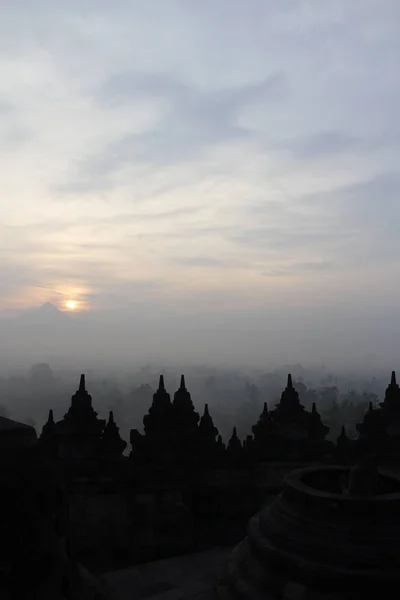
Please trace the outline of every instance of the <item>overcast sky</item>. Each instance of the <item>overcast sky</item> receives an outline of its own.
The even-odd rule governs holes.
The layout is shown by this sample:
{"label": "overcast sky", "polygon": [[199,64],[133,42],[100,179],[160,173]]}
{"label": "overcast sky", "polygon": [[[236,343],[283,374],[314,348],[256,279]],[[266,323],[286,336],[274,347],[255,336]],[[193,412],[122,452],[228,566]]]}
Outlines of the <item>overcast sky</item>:
{"label": "overcast sky", "polygon": [[398,0],[67,0],[3,0],[0,5],[0,272],[0,312],[31,307],[49,301],[63,307],[67,300],[76,300],[80,309],[103,312],[139,310],[141,306],[153,311],[174,310],[179,314],[206,315],[245,313],[267,317],[317,313],[322,323],[328,314],[364,315],[368,319],[396,313],[400,298],[400,224],[399,120],[400,4]]}

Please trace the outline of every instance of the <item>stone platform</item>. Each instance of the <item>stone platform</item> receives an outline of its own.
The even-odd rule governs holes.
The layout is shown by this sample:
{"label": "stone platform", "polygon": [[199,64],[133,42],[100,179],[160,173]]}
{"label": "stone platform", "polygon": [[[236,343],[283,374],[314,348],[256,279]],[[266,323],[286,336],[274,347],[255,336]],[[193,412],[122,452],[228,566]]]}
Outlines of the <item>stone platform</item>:
{"label": "stone platform", "polygon": [[101,579],[105,581],[110,591],[112,600],[212,600],[216,599],[216,585],[218,573],[231,552],[231,548],[216,548],[211,550],[173,558],[165,559],[136,566],[132,568],[110,572],[102,575]]}
{"label": "stone platform", "polygon": [[385,474],[379,473],[373,492],[350,493],[346,486],[352,478],[352,471],[344,467],[319,467],[299,470],[287,476],[283,492],[273,503],[250,520],[246,539],[236,547],[220,575],[218,587],[219,598],[226,600],[337,600],[360,598],[389,598],[400,585],[400,480]]}

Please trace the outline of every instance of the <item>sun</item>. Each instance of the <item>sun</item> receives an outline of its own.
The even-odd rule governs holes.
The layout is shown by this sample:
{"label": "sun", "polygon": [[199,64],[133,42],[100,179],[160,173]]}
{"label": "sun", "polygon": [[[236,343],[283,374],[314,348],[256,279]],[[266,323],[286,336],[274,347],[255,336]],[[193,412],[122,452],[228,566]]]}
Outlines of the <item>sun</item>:
{"label": "sun", "polygon": [[76,309],[77,307],[77,302],[74,300],[69,300],[65,302],[65,305],[67,309],[72,311]]}

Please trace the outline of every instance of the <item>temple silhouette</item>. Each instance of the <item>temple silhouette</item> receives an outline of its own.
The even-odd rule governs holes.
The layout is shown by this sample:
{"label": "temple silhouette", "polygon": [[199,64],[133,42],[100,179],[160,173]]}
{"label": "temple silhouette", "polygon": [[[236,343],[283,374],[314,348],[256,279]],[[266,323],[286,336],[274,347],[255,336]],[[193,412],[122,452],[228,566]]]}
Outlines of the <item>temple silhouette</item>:
{"label": "temple silhouette", "polygon": [[[358,428],[359,439],[348,438],[344,426],[336,444],[325,439],[329,431],[314,404],[309,412],[301,403],[290,374],[278,403],[272,409],[266,405],[244,441],[238,438],[236,427],[224,442],[214,424],[207,402],[201,415],[196,412],[183,375],[172,400],[162,375],[151,405],[143,419],[144,434],[133,428],[130,433],[130,447],[121,437],[112,411],[106,420],[98,418],[83,374],[64,418],[55,422],[52,409],[38,439],[34,428],[0,417],[0,452],[3,468],[1,497],[9,499],[10,510],[18,521],[37,520],[45,529],[50,519],[56,530],[45,539],[53,552],[57,540],[58,558],[64,569],[59,585],[65,587],[62,598],[78,598],[76,590],[90,588],[94,598],[106,597],[105,588],[84,569],[97,573],[112,572],[143,563],[225,548],[224,560],[212,586],[202,598],[325,598],[345,598],[344,589],[369,590],[378,591],[400,579],[400,482],[397,478],[400,454],[400,390],[394,371],[384,397],[378,408],[370,406]],[[40,496],[36,508],[15,508],[12,503],[24,488],[21,480],[29,475],[30,487]],[[14,598],[24,583],[12,573],[24,544],[17,544],[8,523],[7,535],[14,552],[9,573]],[[373,547],[378,553],[372,566]],[[16,482],[16,473],[24,474]]]}

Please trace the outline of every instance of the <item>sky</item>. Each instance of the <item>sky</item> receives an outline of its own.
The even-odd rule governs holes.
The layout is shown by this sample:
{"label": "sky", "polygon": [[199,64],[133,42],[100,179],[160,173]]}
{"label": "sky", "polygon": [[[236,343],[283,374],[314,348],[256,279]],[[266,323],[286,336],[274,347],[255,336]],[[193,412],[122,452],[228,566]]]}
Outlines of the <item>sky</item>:
{"label": "sky", "polygon": [[[388,344],[400,299],[400,237],[398,233],[400,176],[398,162],[400,143],[399,97],[400,7],[398,0],[209,0],[35,0],[1,0],[0,7],[0,315],[7,316],[49,301],[67,311],[67,301],[75,301],[75,309],[110,322],[118,315],[154,316],[160,327],[173,317],[202,331],[205,323],[219,324],[219,338],[236,326],[238,341],[245,331],[278,333],[288,323],[302,330],[300,349],[314,328],[327,347],[330,339],[373,346],[379,330]],[[255,351],[263,352],[261,333]]]}

